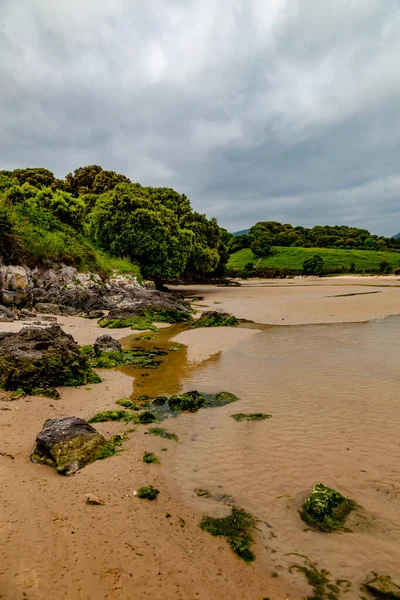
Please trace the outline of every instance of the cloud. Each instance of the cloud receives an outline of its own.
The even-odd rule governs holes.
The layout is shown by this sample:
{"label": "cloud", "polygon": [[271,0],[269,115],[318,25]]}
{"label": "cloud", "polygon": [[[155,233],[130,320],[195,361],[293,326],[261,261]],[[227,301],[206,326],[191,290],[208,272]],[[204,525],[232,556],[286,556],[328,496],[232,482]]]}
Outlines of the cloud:
{"label": "cloud", "polygon": [[400,229],[399,129],[400,73],[397,65],[400,52],[400,6],[397,0],[336,0],[335,4],[313,0],[141,0],[71,0],[67,3],[50,0],[0,0],[0,126],[2,133],[0,141],[1,168],[44,165],[60,176],[79,166],[95,163],[124,173],[142,184],[171,186],[189,195],[196,210],[217,216],[221,224],[232,230],[241,229],[259,220],[274,219],[302,225],[345,223],[369,228],[373,232],[390,235]]}

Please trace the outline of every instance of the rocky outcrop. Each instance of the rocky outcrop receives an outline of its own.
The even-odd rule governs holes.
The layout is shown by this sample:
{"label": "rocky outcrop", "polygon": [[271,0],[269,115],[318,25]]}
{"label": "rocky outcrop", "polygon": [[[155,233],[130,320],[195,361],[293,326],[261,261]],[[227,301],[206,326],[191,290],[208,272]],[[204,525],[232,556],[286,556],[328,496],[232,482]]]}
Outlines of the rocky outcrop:
{"label": "rocky outcrop", "polygon": [[96,355],[101,355],[102,353],[117,352],[121,352],[122,347],[119,341],[115,339],[110,335],[106,334],[98,337],[95,342],[93,347]]}
{"label": "rocky outcrop", "polygon": [[90,317],[95,311],[112,310],[126,311],[137,314],[138,309],[142,307],[147,309],[172,308],[184,311],[188,310],[181,296],[167,292],[161,292],[155,291],[152,282],[146,282],[141,285],[135,276],[115,274],[107,279],[102,279],[99,275],[92,273],[79,273],[75,268],[66,266],[56,269],[41,270],[18,266],[2,266],[0,270],[0,302],[10,308],[34,308],[39,312],[44,313],[70,315],[84,313]]}
{"label": "rocky outcrop", "polygon": [[84,420],[76,417],[64,417],[66,418],[50,419],[45,422],[42,430],[37,437],[30,457],[32,462],[45,464],[56,468],[59,474],[66,475],[71,475],[88,464],[93,462],[97,459],[100,452],[109,442]]}
{"label": "rocky outcrop", "polygon": [[10,322],[14,321],[16,317],[14,313],[4,305],[0,305],[0,322]]}
{"label": "rocky outcrop", "polygon": [[71,335],[66,335],[57,324],[46,328],[30,327],[23,328],[19,333],[0,333],[0,385],[7,390],[22,389],[26,392],[32,392],[37,388],[43,389],[59,386],[72,386],[98,382],[100,379],[94,371],[88,366],[87,359],[79,351],[78,346]]}

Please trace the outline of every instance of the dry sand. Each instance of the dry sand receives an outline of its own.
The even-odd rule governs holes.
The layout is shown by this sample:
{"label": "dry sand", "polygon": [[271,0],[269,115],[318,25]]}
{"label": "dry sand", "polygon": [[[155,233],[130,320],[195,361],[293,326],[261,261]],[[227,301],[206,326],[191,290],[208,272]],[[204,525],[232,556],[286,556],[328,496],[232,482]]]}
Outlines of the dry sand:
{"label": "dry sand", "polygon": [[[339,451],[334,437],[337,415],[329,402],[322,409],[316,394],[310,394],[303,408],[304,396],[295,384],[295,372],[306,375],[306,360],[291,371],[290,339],[285,345],[278,337],[270,352],[269,361],[286,360],[290,376],[279,380],[277,369],[274,382],[284,393],[271,404],[274,415],[265,446],[261,429],[256,433],[240,424],[240,439],[236,439],[238,425],[229,418],[230,406],[184,416],[163,426],[180,434],[180,443],[148,436],[140,425],[124,444],[125,453],[90,465],[73,477],[63,478],[50,468],[28,462],[35,437],[46,418],[76,415],[87,419],[98,411],[115,408],[115,400],[132,394],[132,378],[117,371],[102,371],[103,383],[79,389],[65,388],[59,401],[43,398],[24,398],[17,401],[0,401],[0,452],[14,457],[0,455],[0,599],[5,600],[44,600],[49,598],[89,600],[161,599],[270,600],[300,600],[308,591],[301,576],[272,578],[272,572],[277,569],[274,551],[281,557],[288,548],[302,552],[302,528],[295,509],[300,498],[272,499],[295,489],[301,497],[313,481],[325,475],[324,464],[333,469],[327,481],[352,494],[353,468],[368,470],[367,481],[385,491],[398,482],[394,474],[395,449],[391,447],[397,421],[386,428],[384,438],[370,425],[372,410],[357,422],[357,410],[348,412]],[[190,287],[194,294],[203,296],[202,307],[218,308],[261,323],[281,324],[361,321],[400,312],[400,290],[393,279],[346,279],[248,282],[240,288]],[[204,365],[189,381],[204,391],[214,391],[215,384],[245,397],[249,375],[254,378],[255,394],[245,401],[245,409],[266,411],[264,397],[271,382],[251,371],[260,356],[250,357],[257,330],[220,328],[213,330],[193,330],[179,334],[175,339],[188,345],[188,362]],[[240,504],[266,520],[273,519],[274,530],[262,523],[256,537],[256,562],[249,566],[236,559],[223,539],[213,538],[197,526],[204,514],[226,514],[227,507],[194,497],[193,487],[200,482],[233,494]],[[103,332],[92,320],[59,317],[60,324],[80,343],[91,343]],[[150,483],[160,490],[159,498],[153,503],[134,497],[133,490]],[[338,536],[323,538],[322,546],[323,567],[329,566],[329,553],[337,550]],[[255,466],[250,477],[260,475],[254,491],[237,473],[245,472],[247,459]],[[118,423],[102,423],[95,426],[107,437],[127,428]],[[350,435],[358,442],[370,436],[355,458],[346,449]],[[141,459],[145,450],[155,452],[162,459],[162,466],[144,464]],[[105,506],[86,506],[85,494],[91,492],[105,500]],[[375,506],[368,495],[369,486],[356,483],[363,504]],[[393,515],[398,511],[397,494],[383,497]],[[383,483],[379,484],[379,473],[389,450],[391,458]],[[355,553],[366,554],[364,537],[355,535]],[[381,427],[395,409],[393,402],[378,416]],[[376,548],[385,553],[391,566],[390,546],[380,542]],[[380,291],[374,294],[328,298],[337,294]],[[311,414],[311,426],[302,421],[303,410]],[[0,332],[22,325],[0,323]],[[112,330],[112,336],[123,338],[127,330]],[[367,550],[372,556],[374,547],[372,530]],[[221,359],[208,364],[206,359],[220,352]],[[316,544],[314,536],[305,546],[308,553]],[[291,399],[290,414],[285,411],[285,398]],[[220,451],[230,457],[228,462],[219,460]],[[333,339],[333,348],[339,352],[342,345]],[[313,470],[313,443],[318,459]],[[379,385],[379,397],[390,392]],[[342,393],[346,394],[346,376],[344,372]],[[354,589],[346,598],[359,598]],[[376,455],[367,448],[380,446]],[[373,389],[374,379],[372,375],[367,389]],[[324,372],[318,383],[324,384]]]}
{"label": "dry sand", "polygon": [[282,280],[252,280],[242,281],[241,287],[219,287],[207,285],[183,286],[176,286],[171,289],[204,298],[195,305],[202,309],[222,310],[234,314],[239,318],[266,324],[285,325],[293,325],[313,323],[360,322],[400,313],[400,280],[396,277],[334,277],[318,279],[313,278]]}

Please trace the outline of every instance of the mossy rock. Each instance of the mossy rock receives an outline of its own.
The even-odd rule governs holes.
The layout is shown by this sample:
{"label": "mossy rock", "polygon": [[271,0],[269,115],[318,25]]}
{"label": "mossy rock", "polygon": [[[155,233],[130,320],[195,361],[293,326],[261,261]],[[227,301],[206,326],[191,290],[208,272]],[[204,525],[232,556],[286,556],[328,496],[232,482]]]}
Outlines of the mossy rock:
{"label": "mossy rock", "polygon": [[95,414],[88,422],[91,423],[113,421],[120,421],[128,423],[130,422],[144,424],[148,424],[156,421],[157,417],[150,411],[144,411],[140,413],[136,412],[134,413],[123,410],[108,410]]}
{"label": "mossy rock", "polygon": [[400,585],[396,584],[389,575],[379,575],[376,573],[372,573],[367,579],[363,587],[376,598],[387,600],[400,600]]}
{"label": "mossy rock", "polygon": [[250,530],[255,527],[256,521],[254,517],[243,510],[233,506],[231,514],[223,518],[216,518],[209,516],[205,516],[202,520],[200,524],[201,529],[209,532],[214,536],[218,536],[225,537],[228,541],[233,552],[246,562],[250,562],[254,560],[254,555],[250,548],[253,541]]}
{"label": "mossy rock", "polygon": [[142,499],[155,500],[159,494],[159,490],[155,489],[154,487],[150,485],[151,486],[144,486],[139,489],[137,493],[137,496]]}
{"label": "mossy rock", "polygon": [[234,402],[238,399],[234,394],[227,392],[220,392],[216,394],[208,394],[200,392],[196,390],[192,390],[179,394],[175,394],[169,397],[165,396],[159,396],[150,400],[159,419],[161,420],[169,415],[175,416],[183,412],[196,412],[201,408],[209,408],[222,406]]}
{"label": "mossy rock", "polygon": [[32,462],[46,464],[52,466],[62,475],[70,475],[99,458],[99,454],[108,446],[107,440],[84,420],[76,417],[67,417],[56,419],[50,419],[45,422],[42,430],[37,437],[30,457]]}
{"label": "mossy rock", "polygon": [[101,381],[100,377],[94,372],[88,362],[87,357],[80,353],[77,345],[72,336],[65,334],[57,324],[47,328],[26,327],[17,333],[6,333],[0,334],[0,386],[7,390],[23,389],[27,393],[31,393],[35,389],[43,390],[60,386],[78,386]]}
{"label": "mossy rock", "polygon": [[128,398],[123,398],[116,401],[116,404],[124,407],[125,408],[136,411],[140,410],[139,409],[139,407],[132,401]]}
{"label": "mossy rock", "polygon": [[338,492],[328,487],[321,483],[317,483],[300,510],[300,516],[308,525],[320,531],[329,532],[343,528],[345,523],[345,519],[351,511],[358,507],[357,502],[345,497]]}
{"label": "mossy rock", "polygon": [[232,414],[231,417],[235,420],[239,422],[244,421],[262,421],[268,419],[272,417],[272,415],[261,413],[247,413],[249,414],[242,413],[238,413],[236,414]]}
{"label": "mossy rock", "polygon": [[94,368],[100,368],[110,369],[127,365],[134,365],[138,368],[155,368],[162,362],[156,359],[161,356],[166,356],[167,352],[160,349],[147,350],[140,347],[118,351],[109,351],[96,354],[92,346],[80,346],[80,353],[87,358],[90,366]]}
{"label": "mossy rock", "polygon": [[170,409],[177,412],[197,412],[200,408],[204,406],[206,402],[206,398],[198,391],[190,391],[185,393],[171,396],[168,400],[168,404]]}
{"label": "mossy rock", "polygon": [[232,326],[237,326],[239,323],[238,319],[233,315],[227,313],[214,311],[205,311],[200,317],[200,318],[193,323],[192,327],[196,328],[205,327]]}

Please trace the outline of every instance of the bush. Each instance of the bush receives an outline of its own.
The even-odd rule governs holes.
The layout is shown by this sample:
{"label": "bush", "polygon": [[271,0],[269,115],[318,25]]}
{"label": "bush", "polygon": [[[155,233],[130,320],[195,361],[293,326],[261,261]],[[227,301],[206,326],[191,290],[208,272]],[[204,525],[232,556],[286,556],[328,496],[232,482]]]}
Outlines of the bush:
{"label": "bush", "polygon": [[383,274],[387,274],[392,273],[393,268],[391,264],[384,260],[379,265],[379,272]]}
{"label": "bush", "polygon": [[325,266],[323,258],[317,254],[312,257],[304,261],[303,266],[303,275],[311,275],[320,276],[320,277],[324,274],[325,270]]}

